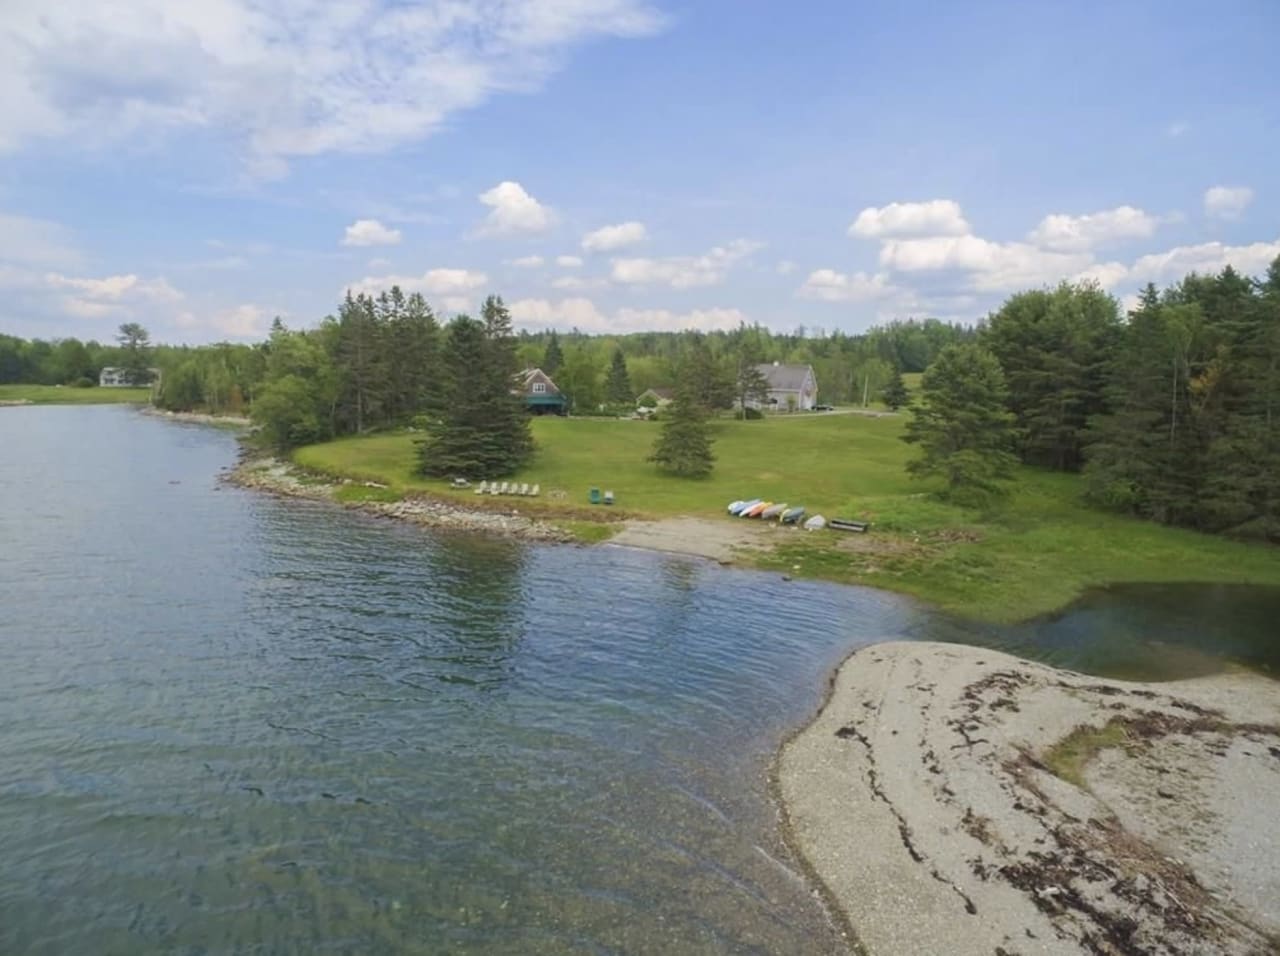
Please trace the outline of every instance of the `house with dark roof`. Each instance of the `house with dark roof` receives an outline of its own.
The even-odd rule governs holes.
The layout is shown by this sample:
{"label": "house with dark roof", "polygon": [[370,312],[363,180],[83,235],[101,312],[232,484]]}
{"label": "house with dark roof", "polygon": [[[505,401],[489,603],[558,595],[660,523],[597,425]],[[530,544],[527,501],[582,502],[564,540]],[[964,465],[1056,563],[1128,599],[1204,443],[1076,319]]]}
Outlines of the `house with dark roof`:
{"label": "house with dark roof", "polygon": [[521,373],[518,385],[518,389],[523,399],[526,409],[537,415],[550,414],[567,415],[569,400],[559,389],[551,378],[538,368],[530,368]]}
{"label": "house with dark roof", "polygon": [[811,365],[773,363],[760,364],[756,367],[766,380],[768,387],[767,397],[764,402],[750,402],[754,407],[780,411],[812,410],[817,401],[817,387],[815,374]]}

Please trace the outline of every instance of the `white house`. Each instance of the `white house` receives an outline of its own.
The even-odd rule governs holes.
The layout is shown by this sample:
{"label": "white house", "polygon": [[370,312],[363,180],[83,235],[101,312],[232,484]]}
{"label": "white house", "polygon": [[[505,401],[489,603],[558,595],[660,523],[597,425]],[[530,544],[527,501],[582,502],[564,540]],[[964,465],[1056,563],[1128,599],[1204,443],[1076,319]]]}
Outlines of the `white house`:
{"label": "white house", "polygon": [[756,366],[768,383],[767,399],[762,403],[749,403],[758,407],[780,411],[800,411],[813,409],[817,401],[817,390],[816,377],[811,365],[785,364],[775,362]]}
{"label": "white house", "polygon": [[[128,379],[128,369],[116,367],[103,367],[100,372],[99,379],[99,386],[106,387],[127,387],[131,384]],[[160,370],[156,368],[148,369],[151,383],[160,379]]]}

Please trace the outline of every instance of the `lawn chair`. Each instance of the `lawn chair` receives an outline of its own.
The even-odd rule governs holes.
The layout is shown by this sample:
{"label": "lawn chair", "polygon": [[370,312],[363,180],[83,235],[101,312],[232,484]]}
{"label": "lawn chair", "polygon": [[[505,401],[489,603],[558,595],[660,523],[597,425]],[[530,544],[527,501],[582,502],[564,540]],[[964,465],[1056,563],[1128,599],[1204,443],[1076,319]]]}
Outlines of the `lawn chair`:
{"label": "lawn chair", "polygon": [[601,502],[601,495],[599,487],[591,487],[589,490],[589,502],[593,505],[599,505]]}
{"label": "lawn chair", "polygon": [[509,494],[513,490],[511,485],[507,482],[503,482],[500,494],[504,495]]}
{"label": "lawn chair", "polygon": [[529,496],[535,497],[539,495],[540,491],[540,484],[534,484],[531,488],[529,492]]}
{"label": "lawn chair", "polygon": [[612,490],[605,490],[603,497],[603,503],[608,506],[614,505],[614,494]]}
{"label": "lawn chair", "polygon": [[477,495],[485,494],[488,489],[488,481],[481,481],[481,482],[474,492]]}
{"label": "lawn chair", "polygon": [[519,495],[524,496],[529,496],[529,487],[528,483],[522,483],[519,491]]}
{"label": "lawn chair", "polygon": [[497,481],[493,481],[490,486],[490,494],[495,496],[500,493],[499,488],[499,484]]}

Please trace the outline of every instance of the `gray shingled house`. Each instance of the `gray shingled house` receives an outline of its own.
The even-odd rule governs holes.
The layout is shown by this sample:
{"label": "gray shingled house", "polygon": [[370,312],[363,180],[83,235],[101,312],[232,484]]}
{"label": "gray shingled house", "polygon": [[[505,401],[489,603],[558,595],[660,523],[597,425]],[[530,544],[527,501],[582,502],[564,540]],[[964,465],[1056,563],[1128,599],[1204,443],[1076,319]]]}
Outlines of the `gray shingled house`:
{"label": "gray shingled house", "polygon": [[785,364],[775,362],[756,366],[768,383],[767,399],[762,403],[747,403],[759,408],[781,411],[798,411],[811,410],[817,402],[817,387],[815,374],[811,365]]}

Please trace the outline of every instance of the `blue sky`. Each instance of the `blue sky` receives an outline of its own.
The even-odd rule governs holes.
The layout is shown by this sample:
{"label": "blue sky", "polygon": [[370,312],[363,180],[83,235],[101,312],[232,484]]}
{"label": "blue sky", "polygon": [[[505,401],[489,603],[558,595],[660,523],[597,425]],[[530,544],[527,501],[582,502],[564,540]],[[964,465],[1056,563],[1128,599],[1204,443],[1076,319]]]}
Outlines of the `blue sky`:
{"label": "blue sky", "polygon": [[1124,301],[1142,285],[1232,265],[1256,275],[1280,252],[1280,70],[1274,62],[1280,3],[902,3],[622,0],[426,0],[420,3],[367,0],[116,0],[6,0],[0,41],[0,331],[27,336],[109,338],[120,321],[142,321],[160,341],[260,338],[274,315],[307,327],[334,309],[345,288],[375,291],[394,282],[423,292],[442,315],[473,308],[489,291],[504,295],[519,325],[594,331],[728,327],[755,320],[776,329],[861,329],[893,318],[928,315],[973,322],[1018,289],[1092,277]]}

